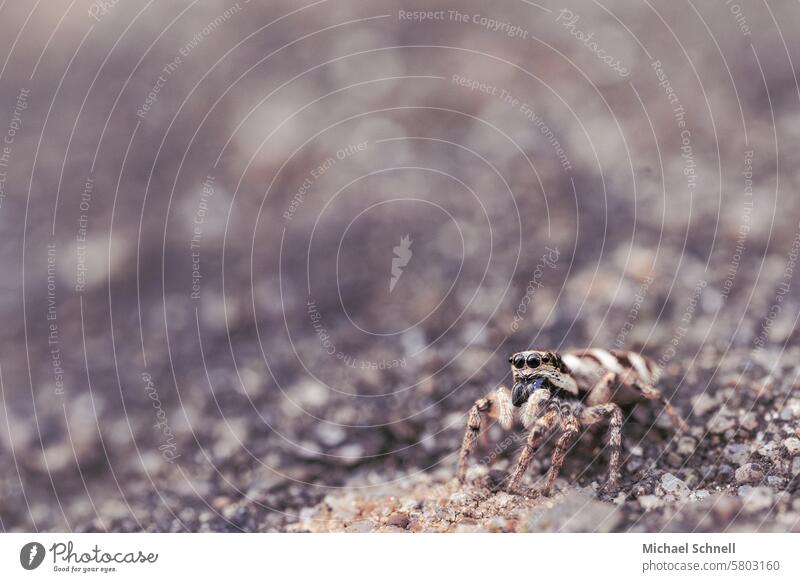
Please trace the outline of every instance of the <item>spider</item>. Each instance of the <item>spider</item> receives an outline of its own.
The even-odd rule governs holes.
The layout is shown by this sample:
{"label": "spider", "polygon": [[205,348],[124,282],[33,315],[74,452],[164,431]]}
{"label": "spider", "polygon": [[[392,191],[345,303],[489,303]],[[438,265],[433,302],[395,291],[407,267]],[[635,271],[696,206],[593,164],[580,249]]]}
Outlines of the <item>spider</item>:
{"label": "spider", "polygon": [[610,452],[609,474],[602,492],[614,495],[618,489],[623,416],[620,406],[648,400],[659,401],[677,429],[682,432],[688,430],[687,425],[660,391],[654,387],[660,372],[654,361],[634,352],[592,349],[560,353],[549,351],[528,350],[512,354],[509,359],[512,369],[513,387],[510,393],[504,385],[475,402],[470,410],[458,464],[457,475],[460,482],[465,481],[469,456],[473,450],[486,417],[497,419],[504,429],[510,430],[516,416],[529,431],[526,442],[510,478],[507,490],[516,494],[538,447],[550,432],[561,431],[552,456],[552,463],[541,491],[544,496],[550,494],[567,452],[579,436],[581,429],[607,420]]}

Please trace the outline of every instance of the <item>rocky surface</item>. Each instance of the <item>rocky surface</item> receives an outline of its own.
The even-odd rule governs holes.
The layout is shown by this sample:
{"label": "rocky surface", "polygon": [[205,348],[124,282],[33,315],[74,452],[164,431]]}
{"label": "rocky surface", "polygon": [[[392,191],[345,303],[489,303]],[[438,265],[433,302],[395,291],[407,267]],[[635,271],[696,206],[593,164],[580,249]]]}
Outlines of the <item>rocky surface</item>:
{"label": "rocky surface", "polygon": [[[735,374],[691,399],[690,434],[672,437],[668,429],[647,430],[631,416],[624,439],[626,461],[620,493],[612,500],[597,493],[605,467],[594,454],[603,454],[597,438],[589,434],[573,451],[554,495],[545,499],[537,494],[536,485],[548,466],[545,454],[533,467],[528,495],[511,495],[501,490],[512,457],[497,461],[491,449],[478,452],[477,459],[494,463],[494,468],[478,463],[470,470],[468,482],[463,488],[452,477],[452,466],[442,466],[433,471],[397,476],[398,484],[369,486],[369,476],[355,476],[348,482],[344,493],[328,493],[319,505],[301,511],[299,520],[289,528],[293,531],[561,531],[570,532],[643,531],[800,531],[800,458],[796,443],[800,430],[800,412],[797,408],[798,384],[775,380],[753,370],[730,370]],[[793,365],[779,371],[796,378],[797,367]]]}

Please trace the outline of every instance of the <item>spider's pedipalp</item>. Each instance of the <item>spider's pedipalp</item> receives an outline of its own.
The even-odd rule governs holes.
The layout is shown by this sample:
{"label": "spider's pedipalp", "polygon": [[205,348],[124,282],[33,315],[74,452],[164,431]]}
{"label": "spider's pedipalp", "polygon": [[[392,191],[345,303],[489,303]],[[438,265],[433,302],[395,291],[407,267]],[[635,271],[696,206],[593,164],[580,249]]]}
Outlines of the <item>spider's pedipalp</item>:
{"label": "spider's pedipalp", "polygon": [[546,405],[551,397],[551,393],[546,390],[538,390],[533,393],[525,404],[521,408],[521,420],[524,427],[530,429],[536,421],[542,414]]}
{"label": "spider's pedipalp", "polygon": [[510,394],[508,390],[505,386],[501,386],[495,391],[493,405],[489,412],[489,416],[497,419],[501,426],[506,430],[510,430],[513,425],[513,407]]}

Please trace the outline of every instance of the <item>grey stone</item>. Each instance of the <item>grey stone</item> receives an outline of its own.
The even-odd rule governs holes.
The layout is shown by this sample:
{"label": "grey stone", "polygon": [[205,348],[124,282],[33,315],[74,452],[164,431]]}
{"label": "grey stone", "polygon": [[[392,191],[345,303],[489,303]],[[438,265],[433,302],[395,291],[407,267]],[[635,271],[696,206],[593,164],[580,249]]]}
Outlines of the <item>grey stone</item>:
{"label": "grey stone", "polygon": [[595,532],[604,533],[613,531],[622,518],[621,510],[613,504],[600,501],[596,498],[585,493],[572,491],[556,500],[552,507],[532,513],[526,522],[526,530],[532,532]]}
{"label": "grey stone", "polygon": [[774,492],[770,487],[762,486],[756,487],[745,485],[738,489],[738,494],[743,503],[743,510],[751,512],[755,512],[771,508],[774,501]]}
{"label": "grey stone", "polygon": [[401,513],[396,513],[388,518],[386,524],[388,526],[393,526],[400,529],[405,530],[408,526],[410,522],[410,519],[408,515]]}
{"label": "grey stone", "polygon": [[800,399],[792,398],[787,401],[786,404],[781,411],[781,418],[787,420],[794,418],[800,418]]}
{"label": "grey stone", "polygon": [[714,434],[720,434],[735,427],[736,421],[734,417],[729,414],[725,409],[721,409],[718,413],[711,417],[707,423],[706,426],[709,431]]}
{"label": "grey stone", "polygon": [[376,523],[370,520],[360,520],[350,524],[345,528],[345,532],[350,533],[368,533],[374,530],[376,526]]}
{"label": "grey stone", "polygon": [[724,455],[726,459],[737,465],[741,465],[747,462],[749,455],[749,446],[741,443],[729,443],[724,450]]}
{"label": "grey stone", "polygon": [[711,397],[707,392],[704,392],[693,398],[693,414],[697,416],[702,416],[718,406],[717,400]]}
{"label": "grey stone", "polygon": [[794,456],[800,453],[800,439],[794,437],[790,437],[783,440],[783,445],[789,455]]}
{"label": "grey stone", "polygon": [[321,442],[325,445],[331,447],[336,446],[342,443],[346,436],[345,430],[339,426],[329,423],[320,422],[317,426],[315,431]]}
{"label": "grey stone", "polygon": [[784,478],[777,476],[771,475],[767,477],[767,484],[774,488],[779,488],[783,487],[784,483]]}
{"label": "grey stone", "polygon": [[637,498],[640,505],[645,511],[649,511],[660,508],[664,505],[663,499],[655,495],[644,495]]}
{"label": "grey stone", "polygon": [[679,453],[686,456],[691,455],[694,451],[697,444],[696,440],[692,437],[686,436],[681,436],[678,441],[676,450]]}
{"label": "grey stone", "polygon": [[756,414],[749,412],[744,414],[740,421],[740,426],[744,429],[750,431],[755,431],[758,427],[758,422]]}
{"label": "grey stone", "polygon": [[736,481],[743,484],[749,484],[758,483],[763,480],[764,474],[760,465],[756,463],[746,463],[738,468],[735,472]]}
{"label": "grey stone", "polygon": [[680,479],[671,473],[667,473],[662,476],[660,482],[660,489],[664,495],[667,495],[679,498],[685,497],[689,492],[689,487]]}
{"label": "grey stone", "polygon": [[779,445],[775,442],[769,442],[764,445],[758,449],[758,453],[764,457],[774,461],[779,455]]}

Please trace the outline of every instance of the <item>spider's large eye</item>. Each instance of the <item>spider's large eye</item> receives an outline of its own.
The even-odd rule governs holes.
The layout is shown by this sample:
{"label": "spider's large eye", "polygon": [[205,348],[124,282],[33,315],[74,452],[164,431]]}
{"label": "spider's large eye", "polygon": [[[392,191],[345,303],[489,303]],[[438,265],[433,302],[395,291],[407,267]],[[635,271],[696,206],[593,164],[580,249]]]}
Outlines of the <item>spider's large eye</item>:
{"label": "spider's large eye", "polygon": [[540,364],[540,357],[536,354],[530,354],[527,358],[527,363],[529,367],[534,368],[538,367]]}
{"label": "spider's large eye", "polygon": [[525,357],[521,354],[517,354],[513,356],[513,363],[514,367],[519,369],[523,367],[525,363]]}

